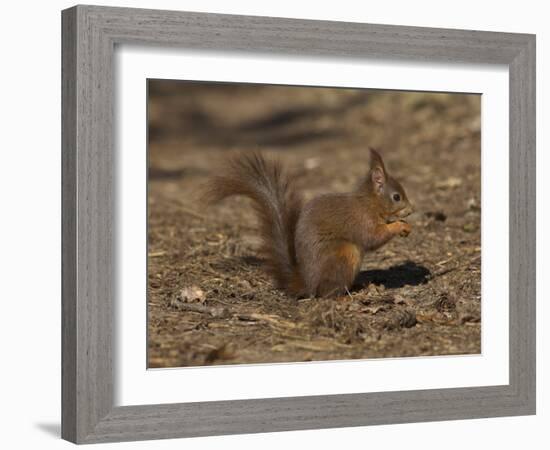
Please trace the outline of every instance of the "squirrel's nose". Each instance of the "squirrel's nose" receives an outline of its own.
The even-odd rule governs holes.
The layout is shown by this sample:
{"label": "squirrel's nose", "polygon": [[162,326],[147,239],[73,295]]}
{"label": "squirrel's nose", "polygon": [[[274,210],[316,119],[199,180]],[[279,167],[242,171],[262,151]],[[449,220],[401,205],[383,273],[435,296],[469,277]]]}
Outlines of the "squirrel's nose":
{"label": "squirrel's nose", "polygon": [[415,211],[413,206],[409,204],[403,211],[404,214],[402,215],[405,217],[407,217],[414,213],[414,211]]}

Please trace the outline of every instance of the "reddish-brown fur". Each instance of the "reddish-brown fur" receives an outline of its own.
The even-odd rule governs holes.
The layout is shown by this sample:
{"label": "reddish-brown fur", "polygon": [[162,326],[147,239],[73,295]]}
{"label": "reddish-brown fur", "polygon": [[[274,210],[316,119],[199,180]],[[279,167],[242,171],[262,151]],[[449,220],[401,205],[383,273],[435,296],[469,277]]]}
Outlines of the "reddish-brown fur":
{"label": "reddish-brown fur", "polygon": [[245,195],[253,199],[260,221],[260,234],[262,238],[262,253],[266,261],[266,268],[279,287],[296,296],[327,296],[343,294],[350,289],[359,270],[365,253],[379,248],[395,236],[407,236],[411,231],[410,225],[399,219],[405,217],[413,211],[402,185],[388,175],[379,154],[371,148],[371,168],[365,180],[356,191],[346,194],[329,194],[317,197],[303,205],[293,186],[293,179],[285,174],[278,163],[270,162],[258,154],[243,155],[229,164],[227,173],[212,178],[207,185],[206,194],[207,201],[215,202],[232,195]]}

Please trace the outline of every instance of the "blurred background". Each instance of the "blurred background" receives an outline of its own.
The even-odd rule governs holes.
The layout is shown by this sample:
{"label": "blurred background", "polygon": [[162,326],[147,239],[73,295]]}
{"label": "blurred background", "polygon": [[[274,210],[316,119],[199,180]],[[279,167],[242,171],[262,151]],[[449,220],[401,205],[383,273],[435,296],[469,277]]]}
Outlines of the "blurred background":
{"label": "blurred background", "polygon": [[[150,79],[148,83],[148,283],[149,366],[153,367],[449,354],[480,353],[480,266],[480,185],[481,179],[480,118],[480,95],[176,81]],[[196,189],[211,174],[223,169],[223,160],[232,153],[259,150],[282,161],[289,171],[299,174],[298,187],[306,199],[324,192],[344,192],[353,189],[368,172],[368,146],[380,150],[390,174],[400,180],[417,211],[410,219],[413,231],[407,240],[396,240],[367,257],[349,301],[290,299],[273,288],[254,255],[257,244],[254,215],[246,199],[232,199],[207,210],[195,200]]]}

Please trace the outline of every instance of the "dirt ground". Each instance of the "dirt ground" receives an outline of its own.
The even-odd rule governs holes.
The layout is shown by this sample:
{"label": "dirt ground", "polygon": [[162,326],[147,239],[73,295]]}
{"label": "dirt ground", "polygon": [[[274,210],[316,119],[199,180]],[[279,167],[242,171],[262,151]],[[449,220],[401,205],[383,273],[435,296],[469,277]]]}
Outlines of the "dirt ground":
{"label": "dirt ground", "polygon": [[[148,110],[149,134],[148,236],[148,367],[163,367],[460,354],[481,353],[480,97],[476,95],[390,92],[381,91],[150,81]],[[413,230],[407,238],[398,238],[366,257],[351,295],[333,299],[294,299],[275,289],[263,272],[255,251],[258,245],[253,212],[247,199],[232,198],[210,209],[196,201],[197,187],[211,174],[223,167],[224,158],[234,152],[258,150],[282,161],[289,170],[299,174],[299,188],[306,199],[324,192],[345,192],[353,189],[368,170],[368,145],[380,149],[389,172],[400,180],[417,211],[407,219]]]}

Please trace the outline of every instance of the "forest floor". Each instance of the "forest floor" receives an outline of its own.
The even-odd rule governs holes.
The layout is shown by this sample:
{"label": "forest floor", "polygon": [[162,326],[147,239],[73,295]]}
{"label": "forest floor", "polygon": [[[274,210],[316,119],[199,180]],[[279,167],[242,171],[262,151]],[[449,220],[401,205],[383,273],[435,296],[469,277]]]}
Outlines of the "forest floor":
{"label": "forest floor", "polygon": [[[148,270],[148,367],[167,367],[463,354],[481,353],[481,323],[480,96],[472,95],[391,92],[360,90],[261,86],[149,81]],[[368,146],[380,149],[389,172],[403,184],[416,212],[407,219],[413,230],[407,238],[398,238],[365,257],[361,272],[349,296],[325,299],[293,299],[273,287],[257,256],[258,239],[253,211],[247,198],[232,198],[208,209],[196,201],[197,189],[211,173],[223,169],[224,158],[235,152],[258,150],[281,161],[292,172],[298,174],[298,186],[305,200],[322,193],[351,191],[368,172]]]}

